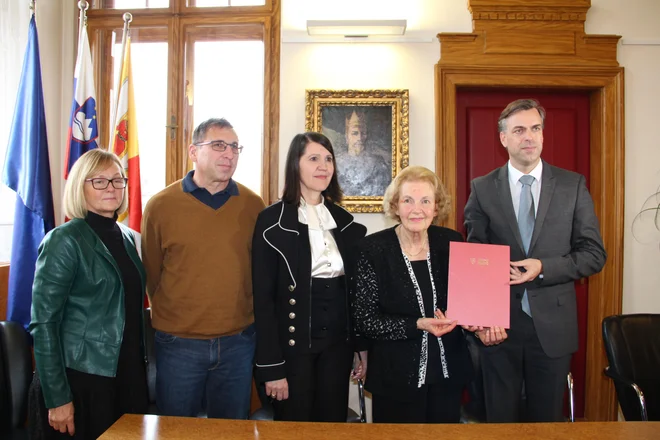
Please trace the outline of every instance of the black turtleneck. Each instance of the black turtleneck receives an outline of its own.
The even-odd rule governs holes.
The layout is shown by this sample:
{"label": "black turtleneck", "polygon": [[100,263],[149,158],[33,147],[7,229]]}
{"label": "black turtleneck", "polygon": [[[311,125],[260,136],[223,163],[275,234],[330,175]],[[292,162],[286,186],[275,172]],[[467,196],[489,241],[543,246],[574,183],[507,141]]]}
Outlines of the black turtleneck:
{"label": "black turtleneck", "polygon": [[143,302],[142,281],[138,270],[125,248],[123,235],[119,226],[114,218],[105,217],[89,211],[85,221],[99,237],[115,261],[120,271],[124,292],[125,323],[117,370],[117,404],[126,412],[134,412],[138,413],[145,409],[148,402],[146,391],[146,376],[142,345],[142,318]]}

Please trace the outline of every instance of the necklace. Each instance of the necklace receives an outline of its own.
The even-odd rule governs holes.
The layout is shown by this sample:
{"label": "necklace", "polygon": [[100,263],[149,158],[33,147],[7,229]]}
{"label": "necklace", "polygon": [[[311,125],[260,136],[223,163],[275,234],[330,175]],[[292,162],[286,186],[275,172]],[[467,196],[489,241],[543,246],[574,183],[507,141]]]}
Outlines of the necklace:
{"label": "necklace", "polygon": [[[425,382],[428,357],[428,346],[429,332],[423,332],[418,379],[418,388],[422,386]],[[415,290],[417,300],[422,316],[425,316],[425,310],[422,292],[415,274],[409,259],[406,254],[402,249],[403,258]],[[433,303],[434,310],[437,305],[437,296],[430,256],[430,252],[427,252],[426,257],[427,266],[431,283]],[[445,379],[449,378],[448,368],[444,345],[442,337],[436,338],[439,345],[443,375]]]}
{"label": "necklace", "polygon": [[[425,233],[424,240],[420,249],[415,253],[410,252],[406,251],[406,245],[404,245],[404,242],[403,237],[400,231],[401,226],[399,226],[395,231],[399,240],[402,250],[405,254],[411,257],[415,257],[419,255],[425,250],[428,238],[428,234],[426,234]],[[412,247],[408,246],[409,250]]]}

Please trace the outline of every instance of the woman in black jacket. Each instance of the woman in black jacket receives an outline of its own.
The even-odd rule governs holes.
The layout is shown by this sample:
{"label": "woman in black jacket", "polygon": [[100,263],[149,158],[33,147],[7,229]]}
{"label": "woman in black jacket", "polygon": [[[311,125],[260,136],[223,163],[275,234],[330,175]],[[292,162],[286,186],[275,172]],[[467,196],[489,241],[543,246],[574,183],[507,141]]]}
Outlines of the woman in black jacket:
{"label": "woman in black jacket", "polygon": [[470,380],[472,368],[462,329],[446,317],[449,245],[450,241],[462,241],[461,235],[454,230],[431,225],[446,218],[449,209],[449,198],[435,173],[423,167],[408,167],[401,172],[389,186],[384,197],[384,208],[387,215],[401,223],[396,226],[371,235],[362,241],[356,267],[353,312],[357,332],[369,340],[369,374],[365,387],[373,394],[373,422],[392,423],[457,423],[460,418],[460,401],[463,387]]}
{"label": "woman in black jacket", "polygon": [[[352,215],[336,204],[341,201],[341,190],[338,183],[333,148],[328,138],[321,134],[310,132],[294,136],[288,153],[285,170],[285,185],[282,200],[265,209],[257,219],[252,245],[254,309],[257,338],[255,375],[258,381],[265,382],[266,393],[273,399],[275,420],[343,422],[347,416],[349,377],[356,347],[353,340],[347,293],[353,247],[367,232],[364,226],[354,222]],[[363,378],[366,372],[366,350],[357,359],[352,377]]]}

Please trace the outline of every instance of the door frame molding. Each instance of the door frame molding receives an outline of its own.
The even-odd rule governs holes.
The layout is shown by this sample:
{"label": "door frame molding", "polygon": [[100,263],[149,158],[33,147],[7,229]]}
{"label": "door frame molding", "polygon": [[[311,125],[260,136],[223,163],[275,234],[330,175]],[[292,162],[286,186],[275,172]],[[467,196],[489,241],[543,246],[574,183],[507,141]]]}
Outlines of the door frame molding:
{"label": "door frame molding", "polygon": [[[616,46],[619,36],[592,36],[584,34],[583,21],[591,0],[574,0],[584,11],[568,17],[552,13],[552,4],[563,2],[550,0],[530,0],[525,3],[540,3],[547,11],[534,22],[534,17],[510,7],[511,11],[498,10],[494,15],[488,12],[497,0],[469,0],[469,7],[473,15],[475,32],[468,34],[437,34],[442,46],[441,59],[435,66],[436,136],[436,170],[454,201],[457,189],[456,154],[457,130],[456,95],[459,88],[530,88],[586,90],[590,92],[590,189],[608,257],[604,270],[589,279],[586,359],[585,420],[616,420],[616,397],[613,384],[602,372],[607,365],[602,338],[601,321],[607,316],[621,313],[623,288],[624,182],[624,71],[616,61]],[[514,36],[525,30],[530,32],[530,40],[534,41],[534,32],[545,41],[544,52],[530,53],[532,46],[520,49],[520,39],[506,36],[514,28]],[[451,216],[444,225],[456,229],[456,216]],[[544,24],[554,24],[553,32],[544,31]],[[559,42],[556,47],[546,40],[556,37]],[[530,58],[537,58],[533,67],[527,67]],[[574,46],[566,44],[567,38],[573,38]]]}

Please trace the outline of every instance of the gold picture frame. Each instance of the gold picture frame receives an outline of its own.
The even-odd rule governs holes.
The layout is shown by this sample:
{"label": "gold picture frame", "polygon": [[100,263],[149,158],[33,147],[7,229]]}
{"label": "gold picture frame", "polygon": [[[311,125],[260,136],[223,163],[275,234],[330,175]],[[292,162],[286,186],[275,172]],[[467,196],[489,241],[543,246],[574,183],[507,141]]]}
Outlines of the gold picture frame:
{"label": "gold picture frame", "polygon": [[325,134],[332,142],[336,158],[336,165],[340,184],[344,193],[342,204],[348,211],[356,213],[374,213],[383,212],[382,202],[385,189],[396,175],[404,168],[408,166],[409,158],[409,91],[405,89],[394,90],[306,90],[306,131],[313,131]]}

